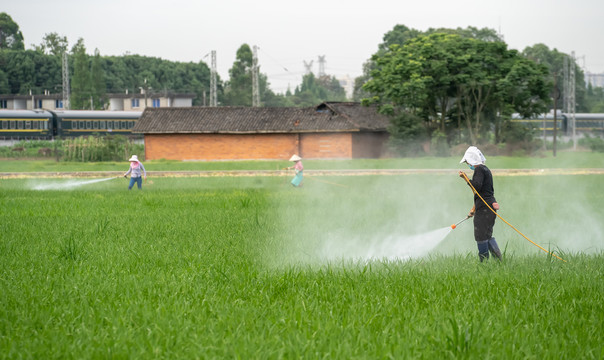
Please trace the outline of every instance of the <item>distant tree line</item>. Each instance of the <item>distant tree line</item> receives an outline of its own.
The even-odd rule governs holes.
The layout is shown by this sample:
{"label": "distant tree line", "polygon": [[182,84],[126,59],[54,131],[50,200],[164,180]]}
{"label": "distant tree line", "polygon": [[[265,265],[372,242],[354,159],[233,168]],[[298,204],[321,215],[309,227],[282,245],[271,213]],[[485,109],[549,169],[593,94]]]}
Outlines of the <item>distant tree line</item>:
{"label": "distant tree line", "polygon": [[[62,55],[67,52],[70,72],[71,109],[100,109],[107,105],[106,93],[145,92],[149,95],[167,93],[195,93],[194,105],[200,106],[209,103],[210,87],[210,69],[205,62],[177,62],[138,55],[102,56],[97,48],[92,55],[88,55],[83,39],[79,38],[70,50],[67,38],[53,32],[46,34],[40,44],[32,46],[31,50],[24,50],[23,37],[18,26],[7,13],[0,13],[0,93],[25,95],[31,93],[40,94],[46,90],[55,93],[62,93]],[[259,73],[259,93],[262,106],[313,106],[323,101],[346,101],[344,90],[334,76],[324,76],[317,79],[313,74],[305,75],[301,85],[283,94],[274,94],[265,74]],[[252,51],[248,44],[243,44],[237,51],[236,60],[229,72],[230,78],[226,82],[217,77],[217,91],[219,106],[252,106]]]}

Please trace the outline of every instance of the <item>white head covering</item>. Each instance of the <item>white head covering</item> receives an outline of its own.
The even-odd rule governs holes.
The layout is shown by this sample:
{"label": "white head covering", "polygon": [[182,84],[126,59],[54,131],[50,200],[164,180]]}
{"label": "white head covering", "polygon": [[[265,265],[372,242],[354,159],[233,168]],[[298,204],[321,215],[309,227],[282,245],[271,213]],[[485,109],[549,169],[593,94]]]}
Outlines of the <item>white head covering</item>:
{"label": "white head covering", "polygon": [[466,162],[471,165],[474,166],[486,163],[486,159],[482,153],[478,148],[474,146],[470,146],[466,151],[463,158],[461,159],[460,163],[462,163]]}
{"label": "white head covering", "polygon": [[293,162],[302,160],[300,156],[299,158],[299,156],[294,154],[289,160],[289,161],[293,161]]}
{"label": "white head covering", "polygon": [[133,161],[137,162],[139,161],[137,157],[137,155],[132,155],[130,159],[128,160],[132,162]]}

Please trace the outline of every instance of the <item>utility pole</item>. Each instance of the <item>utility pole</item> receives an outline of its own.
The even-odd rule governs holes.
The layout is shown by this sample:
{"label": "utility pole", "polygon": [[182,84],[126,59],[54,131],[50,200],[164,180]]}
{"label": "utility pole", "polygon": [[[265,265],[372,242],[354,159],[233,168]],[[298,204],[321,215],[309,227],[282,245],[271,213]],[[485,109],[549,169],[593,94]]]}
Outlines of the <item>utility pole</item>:
{"label": "utility pole", "polygon": [[325,68],[324,66],[326,62],[325,58],[326,56],[324,55],[322,56],[318,56],[319,69],[318,76],[319,78],[325,76]]}
{"label": "utility pole", "polygon": [[572,130],[573,146],[573,150],[577,151],[576,150],[577,146],[576,129],[576,119],[575,114],[576,110],[575,85],[575,53],[573,50],[571,53],[571,58],[569,62],[570,69],[569,80],[570,90],[570,94],[569,105],[570,103],[569,111],[571,115]]}
{"label": "utility pole", "polygon": [[568,66],[569,61],[568,56],[564,56],[563,63],[563,75],[564,79],[563,80],[563,91],[564,95],[563,102],[563,112],[568,114],[569,110],[569,98],[570,100],[569,94],[570,90],[569,83],[569,74],[568,70],[569,64]]}
{"label": "utility pole", "polygon": [[[210,89],[210,101],[209,106],[213,107],[217,107],[217,74],[216,51],[212,49],[211,54],[211,66]],[[204,106],[205,104],[205,98],[204,100]],[[205,97],[205,91],[204,94]]]}
{"label": "utility pole", "polygon": [[69,80],[68,59],[67,52],[62,53],[62,85],[63,107],[66,111],[70,109],[70,89]]}
{"label": "utility pole", "polygon": [[140,89],[143,91],[144,97],[144,102],[145,106],[144,108],[146,109],[148,105],[147,102],[147,95],[149,87],[147,85],[147,78],[144,78],[144,86]]}
{"label": "utility pole", "polygon": [[557,80],[558,76],[557,72],[553,74],[554,76],[554,91],[553,98],[554,108],[553,141],[553,157],[556,157],[557,139],[557,106],[558,99],[560,96],[560,92],[558,88],[558,84]]}
{"label": "utility pole", "polygon": [[258,48],[255,44],[253,47],[253,53],[252,76],[252,107],[260,107],[259,88],[259,72],[258,65],[257,48]]}

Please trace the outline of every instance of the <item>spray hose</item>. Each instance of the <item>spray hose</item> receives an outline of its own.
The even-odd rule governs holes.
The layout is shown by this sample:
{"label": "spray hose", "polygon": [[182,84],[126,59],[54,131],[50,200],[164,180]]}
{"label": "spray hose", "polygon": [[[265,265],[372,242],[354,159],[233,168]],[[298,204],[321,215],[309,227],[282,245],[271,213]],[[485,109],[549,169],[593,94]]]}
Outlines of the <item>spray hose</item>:
{"label": "spray hose", "polygon": [[543,251],[549,254],[562,261],[568,262],[555,254],[547,250],[541,246],[531,240],[502,217],[487,203],[477,191],[471,183],[469,179],[465,173],[461,172],[465,181],[471,187],[473,191],[483,202],[493,213],[505,223],[513,229],[519,234],[531,243],[536,246]]}

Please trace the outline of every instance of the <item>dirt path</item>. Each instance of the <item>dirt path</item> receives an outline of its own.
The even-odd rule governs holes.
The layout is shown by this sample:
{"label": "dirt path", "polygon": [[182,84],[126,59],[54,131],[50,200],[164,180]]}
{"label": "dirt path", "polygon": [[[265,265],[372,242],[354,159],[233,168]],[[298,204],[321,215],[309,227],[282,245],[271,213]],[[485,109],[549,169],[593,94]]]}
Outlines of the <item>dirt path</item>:
{"label": "dirt path", "polygon": [[[387,176],[396,175],[423,174],[452,175],[456,175],[459,169],[351,169],[347,170],[305,170],[305,174],[312,176],[354,176],[383,175]],[[147,173],[148,177],[200,177],[255,176],[291,176],[293,173],[282,170],[212,170],[210,171],[150,171]],[[87,172],[6,172],[0,173],[0,179],[29,178],[96,178],[119,177],[124,173],[120,171],[89,171]],[[491,169],[495,176],[525,176],[548,175],[583,175],[604,174],[604,168],[583,168],[579,169]]]}

